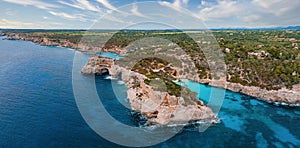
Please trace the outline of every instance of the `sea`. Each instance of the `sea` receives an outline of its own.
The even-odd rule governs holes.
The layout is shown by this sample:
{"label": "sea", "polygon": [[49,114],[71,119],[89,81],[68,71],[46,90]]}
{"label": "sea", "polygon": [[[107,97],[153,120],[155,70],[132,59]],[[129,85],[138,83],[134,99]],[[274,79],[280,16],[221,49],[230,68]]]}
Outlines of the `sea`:
{"label": "sea", "polygon": [[[72,78],[73,62],[76,51],[66,48],[41,46],[32,42],[15,40],[5,40],[5,37],[0,37],[0,132],[0,147],[105,147],[109,148],[114,147],[126,147],[107,140],[92,129],[82,115],[78,107],[74,93]],[[200,131],[195,127],[188,127],[183,129],[172,137],[163,142],[148,147],[167,148],[202,147],[300,147],[300,107],[281,106],[267,103],[246,95],[226,90],[224,96],[220,110],[216,113],[221,122],[208,127],[205,131]],[[131,115],[131,110],[123,104],[128,104],[126,91],[127,87],[118,79],[112,79],[108,76],[96,76],[94,80],[97,92],[109,114],[119,121],[126,125],[138,127],[136,122]],[[182,80],[186,87],[198,93],[198,98],[208,103],[212,95],[212,90],[217,88],[206,85],[186,80]],[[100,55],[114,58],[119,57],[112,53],[103,53]],[[91,110],[97,115],[98,110]],[[116,128],[112,133],[121,130]],[[89,55],[84,55],[87,61]],[[116,96],[114,92],[119,92]]]}

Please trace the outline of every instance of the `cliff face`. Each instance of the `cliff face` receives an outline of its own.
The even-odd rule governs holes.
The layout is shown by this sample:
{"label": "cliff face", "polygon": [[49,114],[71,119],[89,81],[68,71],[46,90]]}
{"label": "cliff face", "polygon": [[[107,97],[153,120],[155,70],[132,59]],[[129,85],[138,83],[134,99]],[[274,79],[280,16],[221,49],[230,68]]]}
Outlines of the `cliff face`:
{"label": "cliff face", "polygon": [[109,73],[109,69],[114,65],[114,60],[112,59],[98,56],[94,56],[90,58],[87,64],[83,67],[81,72],[84,74],[93,74],[100,75],[104,74]]}
{"label": "cliff face", "polygon": [[[259,99],[260,100],[270,103],[284,105],[295,106],[299,106],[300,104],[300,84],[296,85],[293,86],[293,89],[289,90],[291,89],[282,88],[278,90],[268,90],[253,86],[244,86],[240,84],[223,81],[218,83],[218,81],[213,82],[212,80],[206,79],[202,79],[197,82],[204,83],[205,83],[209,85],[217,87],[224,88],[231,91],[236,92],[242,93]],[[222,85],[219,84],[224,84]]]}
{"label": "cliff face", "polygon": [[101,73],[101,66],[106,66],[109,70],[109,74],[113,77],[120,77],[129,88],[127,92],[130,105],[132,110],[139,112],[144,119],[146,119],[146,125],[155,125],[184,124],[193,123],[199,121],[213,122],[217,122],[216,116],[211,109],[204,105],[202,101],[198,100],[197,101],[186,98],[173,96],[166,92],[160,91],[155,91],[151,86],[144,83],[146,77],[141,74],[124,68],[113,64],[115,63],[107,58],[103,58],[98,56],[93,56],[95,57],[91,57],[87,64],[82,68],[82,73],[87,74],[96,74]]}
{"label": "cliff face", "polygon": [[63,39],[52,39],[47,37],[39,36],[35,36],[30,34],[22,33],[6,33],[7,39],[10,40],[20,40],[31,41],[35,43],[37,43],[43,46],[58,46],[70,48],[74,49],[78,48],[78,45],[70,42],[69,40]]}
{"label": "cliff face", "polygon": [[101,52],[111,52],[123,55],[125,51],[124,48],[115,47],[113,48],[102,48],[102,45],[96,46],[89,45],[88,43],[80,42],[81,41],[75,42],[71,42],[70,40],[66,39],[58,39],[43,35],[36,35],[29,33],[1,33],[0,31],[0,36],[2,35],[6,35],[8,40],[21,40],[30,41],[41,45],[42,46],[57,46],[69,48],[79,50],[77,51],[94,53]]}
{"label": "cliff face", "polygon": [[285,105],[285,104],[294,105],[299,105],[300,103],[300,85],[294,85],[293,89],[291,90],[284,88],[282,88],[278,90],[270,90],[262,89],[258,87],[250,86],[244,86],[240,84],[235,83],[231,83],[227,82],[227,89],[236,92],[240,92],[263,100],[270,103],[277,103]]}
{"label": "cliff face", "polygon": [[162,125],[167,124],[185,124],[190,122],[203,121],[211,121],[216,119],[214,114],[211,109],[204,105],[201,101],[197,102],[193,102],[189,105],[187,105],[184,98],[180,97],[172,96],[165,92],[154,91],[151,86],[144,84],[146,83],[141,82],[139,87],[131,88],[127,91],[130,104],[133,110],[140,112],[148,118],[147,124],[151,125],[154,124],[158,124]]}

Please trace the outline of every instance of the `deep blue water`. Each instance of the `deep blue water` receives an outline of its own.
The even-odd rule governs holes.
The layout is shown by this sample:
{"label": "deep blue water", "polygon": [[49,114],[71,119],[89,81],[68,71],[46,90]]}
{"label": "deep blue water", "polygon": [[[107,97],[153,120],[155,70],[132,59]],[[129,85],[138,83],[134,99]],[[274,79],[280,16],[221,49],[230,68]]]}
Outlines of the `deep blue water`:
{"label": "deep blue water", "polygon": [[[73,95],[72,82],[72,68],[74,51],[65,48],[53,47],[43,47],[30,42],[22,41],[0,40],[0,83],[0,146],[3,147],[55,147],[71,146],[82,147],[106,147],[119,146],[102,138],[93,131],[86,123],[82,117],[78,109]],[[299,107],[279,107],[260,101],[248,96],[237,93],[226,91],[224,102],[218,116],[221,120],[221,123],[215,125],[202,132],[192,128],[187,129],[165,142],[154,146],[155,147],[232,147],[238,146],[255,147],[300,147],[300,111]],[[130,125],[137,124],[131,120],[130,111],[121,104],[126,104],[126,87],[118,80],[107,79],[107,76],[100,76],[96,78],[97,90],[102,99],[104,105],[112,116],[121,122]],[[191,90],[199,92],[199,97],[207,103],[211,93],[211,87],[197,83],[184,81]],[[118,92],[117,99],[114,92],[116,88]],[[112,85],[116,86],[113,91]]]}

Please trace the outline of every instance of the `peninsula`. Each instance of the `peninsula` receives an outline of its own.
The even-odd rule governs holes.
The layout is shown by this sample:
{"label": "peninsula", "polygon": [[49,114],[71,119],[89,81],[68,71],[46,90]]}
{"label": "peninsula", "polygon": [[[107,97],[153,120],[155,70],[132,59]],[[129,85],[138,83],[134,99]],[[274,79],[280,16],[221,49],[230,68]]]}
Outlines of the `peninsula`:
{"label": "peninsula", "polygon": [[[165,77],[162,76],[157,73],[151,77],[138,72],[137,66],[138,67],[145,62],[154,62],[153,65],[158,63],[159,59],[146,59],[136,64],[136,65],[132,70],[118,65],[118,61],[108,58],[97,56],[92,56],[82,70],[82,74],[95,74],[100,75],[109,73],[114,78],[120,78],[129,88],[127,91],[128,99],[132,110],[141,116],[140,118],[144,119],[145,125],[165,125],[192,124],[200,122],[211,123],[215,123],[219,121],[210,108],[206,106],[203,102],[196,97],[196,93],[191,92],[187,88],[181,87]],[[161,69],[166,70],[173,71],[171,68],[161,63]],[[153,72],[150,63],[148,67],[144,67],[144,69]],[[172,77],[172,74],[167,76]]]}

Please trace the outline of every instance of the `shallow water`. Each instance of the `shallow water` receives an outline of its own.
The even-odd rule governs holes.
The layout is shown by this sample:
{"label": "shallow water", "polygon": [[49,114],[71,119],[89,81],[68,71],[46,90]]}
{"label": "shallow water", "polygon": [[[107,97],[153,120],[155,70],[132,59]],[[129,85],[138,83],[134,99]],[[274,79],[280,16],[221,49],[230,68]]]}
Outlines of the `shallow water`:
{"label": "shallow water", "polygon": [[[93,131],[86,123],[79,112],[73,95],[72,84],[72,64],[75,51],[57,47],[43,47],[30,42],[22,41],[18,41],[0,40],[0,83],[0,146],[10,147],[15,146],[37,147],[48,146],[104,147],[119,146],[102,138]],[[232,147],[236,146],[259,147],[296,147],[300,145],[300,111],[299,107],[291,107],[283,106],[279,107],[263,102],[242,94],[226,91],[222,107],[218,115],[222,122],[209,128],[204,132],[199,132],[197,129],[189,128],[163,143],[153,146],[156,147]],[[97,91],[104,105],[110,114],[116,119],[125,124],[134,126],[137,124],[131,120],[130,110],[122,105],[128,104],[126,97],[126,87],[122,82],[117,79],[110,79],[106,76],[97,76],[96,81]],[[190,89],[199,93],[198,95],[204,102],[208,102],[211,95],[211,91],[212,87],[205,85],[188,81],[184,81]],[[115,90],[119,93],[114,94]]]}
{"label": "shallow water", "polygon": [[121,56],[115,53],[109,52],[102,52],[97,55],[104,57],[113,58],[118,60],[124,57],[122,56]]}

